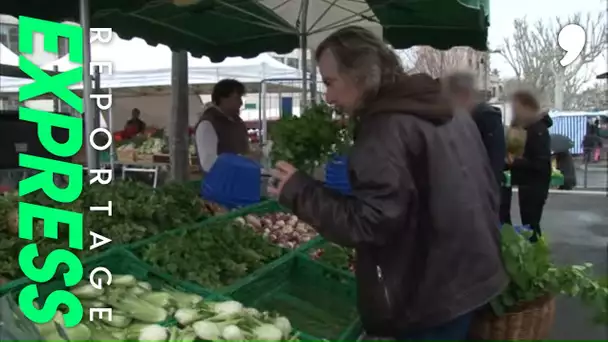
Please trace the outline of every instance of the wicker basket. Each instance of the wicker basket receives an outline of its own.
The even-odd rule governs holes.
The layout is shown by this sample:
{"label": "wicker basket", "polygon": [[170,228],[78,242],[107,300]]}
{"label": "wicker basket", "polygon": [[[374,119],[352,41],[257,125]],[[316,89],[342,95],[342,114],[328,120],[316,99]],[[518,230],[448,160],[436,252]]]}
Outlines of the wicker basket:
{"label": "wicker basket", "polygon": [[555,312],[555,299],[552,297],[543,297],[522,307],[515,312],[508,313],[502,316],[497,316],[488,308],[481,311],[474,317],[470,331],[470,340],[517,341],[539,341],[547,339],[554,320]]}

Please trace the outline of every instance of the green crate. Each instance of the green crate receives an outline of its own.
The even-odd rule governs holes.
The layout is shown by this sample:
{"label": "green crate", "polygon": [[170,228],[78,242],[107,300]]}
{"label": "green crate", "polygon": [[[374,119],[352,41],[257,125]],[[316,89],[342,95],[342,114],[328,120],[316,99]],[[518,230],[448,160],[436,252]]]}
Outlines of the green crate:
{"label": "green crate", "polygon": [[221,215],[217,215],[200,222],[184,227],[179,227],[175,229],[169,230],[155,236],[149,238],[143,239],[139,241],[125,246],[126,249],[130,250],[134,250],[144,246],[161,240],[167,236],[179,234],[190,230],[209,227],[219,223],[229,222],[230,221],[248,214],[261,214],[282,211],[288,211],[275,201],[269,200],[254,205],[237,209]]}
{"label": "green crate", "polygon": [[[140,256],[143,250],[147,247],[157,243],[161,243],[169,237],[174,236],[187,237],[194,229],[220,229],[233,220],[248,214],[263,214],[287,210],[279,205],[276,201],[267,201],[222,215],[213,217],[205,221],[190,226],[168,231],[154,237],[137,242],[128,246],[127,249]],[[231,289],[236,285],[248,282],[267,266],[263,266],[251,272],[243,277],[232,282],[226,286],[217,288],[213,288],[213,291],[221,294]],[[318,239],[314,239],[294,250],[283,250],[282,256],[269,263],[272,264],[285,256],[303,249],[308,249],[312,245],[316,244]],[[195,289],[199,287],[210,287],[210,284],[199,284],[186,278],[180,283],[183,288],[190,289]],[[169,277],[164,271],[158,270],[158,274],[164,274]],[[269,242],[267,243],[274,246],[274,245]]]}
{"label": "green crate", "polygon": [[[209,283],[198,283],[196,273],[200,270],[188,267],[181,269],[181,273],[178,269],[172,269],[166,260],[150,261],[150,267],[159,267],[157,273],[165,275],[165,277],[170,277],[169,273],[181,275],[183,279],[179,284],[184,288],[188,290],[202,287],[209,288],[218,293],[223,293],[225,288],[229,288],[235,284],[239,284],[247,280],[256,275],[259,271],[264,269],[268,262],[271,264],[287,254],[295,253],[292,251],[283,250],[276,246],[277,252],[276,258],[270,258],[264,261],[254,269],[249,269],[244,273],[242,277],[232,279],[224,286],[219,286]],[[155,242],[151,245],[140,246],[132,250],[137,256],[142,256],[142,260],[146,260],[143,256],[147,247],[155,248],[154,244],[175,243],[179,243],[179,241],[169,241],[165,240],[163,241]],[[191,239],[195,238],[190,230],[182,230],[172,235],[181,238]],[[176,258],[173,263],[181,265],[188,261],[179,259],[189,252],[184,250],[181,255],[179,251],[176,251]],[[218,272],[221,272],[221,267],[218,259],[213,258],[212,260],[205,260],[209,267],[219,267]],[[219,222],[217,227],[207,226],[205,230],[221,229],[226,226]],[[270,242],[266,242],[262,240],[260,243],[270,245]],[[193,274],[192,278],[188,274]],[[228,280],[224,277],[223,281]]]}
{"label": "green crate", "polygon": [[302,340],[356,340],[362,331],[356,305],[356,287],[353,277],[349,277],[343,272],[339,272],[297,253],[293,253],[287,258],[276,263],[269,265],[251,281],[223,294],[240,302],[246,306],[265,311],[277,312],[289,318],[296,330],[303,332]]}
{"label": "green crate", "polygon": [[[138,280],[149,282],[152,286],[154,290],[159,290],[165,286],[169,286],[180,291],[195,293],[204,297],[212,295],[210,291],[199,287],[193,287],[186,289],[182,287],[179,281],[167,276],[154,271],[151,267],[140,260],[130,252],[122,248],[118,247],[94,256],[88,259],[83,261],[84,271],[84,276],[83,280],[88,281],[88,275],[95,267],[106,267],[113,274],[129,274],[135,276]],[[39,290],[40,296],[39,301],[41,305],[53,291],[66,289],[62,278],[62,274],[52,280],[39,286]],[[26,278],[11,283],[11,288],[7,288],[6,292],[15,294],[28,285],[34,283],[30,280]]]}
{"label": "green crate", "polygon": [[336,270],[336,272],[346,272],[346,274],[354,278],[354,274],[348,268],[350,259],[349,258],[349,248],[341,247],[324,239],[320,236],[302,248],[298,249],[299,254],[311,259],[313,259],[311,254],[320,249],[324,249],[325,253],[318,259],[316,261],[328,267],[328,268]]}
{"label": "green crate", "polygon": [[[283,207],[276,200],[268,200],[254,205],[231,211],[225,214],[213,216],[203,221],[184,227],[177,228],[172,230],[168,230],[155,236],[124,246],[128,250],[133,251],[150,244],[160,241],[168,236],[181,234],[194,229],[201,229],[215,226],[219,224],[226,223],[249,214],[257,214],[261,215],[276,212],[289,212],[291,211]],[[312,240],[298,247],[295,251],[307,249],[311,246],[317,243],[317,239],[312,239]]]}

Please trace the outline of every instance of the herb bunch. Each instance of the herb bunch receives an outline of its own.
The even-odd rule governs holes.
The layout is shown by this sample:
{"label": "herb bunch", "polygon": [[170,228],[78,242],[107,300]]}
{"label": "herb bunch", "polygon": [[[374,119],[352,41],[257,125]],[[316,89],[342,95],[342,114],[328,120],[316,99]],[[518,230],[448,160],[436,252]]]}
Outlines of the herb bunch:
{"label": "herb bunch", "polygon": [[495,313],[499,315],[509,312],[514,312],[530,303],[543,297],[561,295],[578,298],[586,305],[592,309],[595,315],[594,320],[602,324],[608,324],[608,288],[606,283],[593,278],[590,274],[592,264],[560,266],[555,265],[551,259],[550,249],[543,237],[535,243],[528,242],[533,233],[528,230],[505,225],[501,230],[501,248],[504,265],[511,281],[503,293],[493,300],[491,304]]}

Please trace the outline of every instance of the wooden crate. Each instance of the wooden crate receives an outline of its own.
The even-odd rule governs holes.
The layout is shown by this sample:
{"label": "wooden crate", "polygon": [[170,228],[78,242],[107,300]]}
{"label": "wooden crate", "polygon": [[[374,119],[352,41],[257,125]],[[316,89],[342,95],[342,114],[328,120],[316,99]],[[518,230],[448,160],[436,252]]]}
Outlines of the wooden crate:
{"label": "wooden crate", "polygon": [[135,160],[136,162],[145,163],[154,163],[154,155],[152,154],[139,153],[135,153]]}
{"label": "wooden crate", "polygon": [[117,157],[118,161],[122,163],[129,162],[134,162],[136,158],[136,152],[133,150],[117,150]]}

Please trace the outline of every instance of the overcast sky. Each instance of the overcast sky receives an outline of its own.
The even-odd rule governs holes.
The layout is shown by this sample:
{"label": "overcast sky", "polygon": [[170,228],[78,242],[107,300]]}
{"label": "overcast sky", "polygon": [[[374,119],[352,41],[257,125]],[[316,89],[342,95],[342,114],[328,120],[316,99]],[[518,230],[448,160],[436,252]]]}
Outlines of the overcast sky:
{"label": "overcast sky", "polygon": [[[513,31],[513,20],[517,18],[526,17],[528,21],[534,22],[539,19],[544,19],[549,20],[557,16],[565,18],[569,15],[578,11],[598,13],[607,11],[607,5],[605,0],[490,0],[490,23],[489,42],[492,49],[500,48],[503,43],[504,38],[512,35]],[[514,76],[513,71],[500,55],[493,55],[491,61],[492,68],[498,69],[503,77]],[[597,60],[593,67],[597,74],[608,71],[606,57],[604,54],[603,58]]]}

